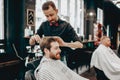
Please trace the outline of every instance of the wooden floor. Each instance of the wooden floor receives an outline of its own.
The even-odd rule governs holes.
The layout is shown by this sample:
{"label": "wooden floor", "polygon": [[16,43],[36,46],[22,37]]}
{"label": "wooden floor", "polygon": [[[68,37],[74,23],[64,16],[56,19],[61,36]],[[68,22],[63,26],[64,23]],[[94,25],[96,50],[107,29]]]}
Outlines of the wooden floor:
{"label": "wooden floor", "polygon": [[82,76],[91,80],[97,80],[95,76],[95,72],[93,68],[91,68],[90,71],[86,71],[83,73],[79,75]]}

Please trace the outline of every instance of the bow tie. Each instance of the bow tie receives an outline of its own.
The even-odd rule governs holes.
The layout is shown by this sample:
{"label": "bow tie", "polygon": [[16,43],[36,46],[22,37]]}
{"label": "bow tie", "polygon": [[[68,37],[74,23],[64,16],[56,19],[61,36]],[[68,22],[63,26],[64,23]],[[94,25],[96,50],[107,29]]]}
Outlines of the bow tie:
{"label": "bow tie", "polygon": [[57,26],[55,27],[59,26],[58,22],[54,22],[56,23],[50,23],[50,26]]}

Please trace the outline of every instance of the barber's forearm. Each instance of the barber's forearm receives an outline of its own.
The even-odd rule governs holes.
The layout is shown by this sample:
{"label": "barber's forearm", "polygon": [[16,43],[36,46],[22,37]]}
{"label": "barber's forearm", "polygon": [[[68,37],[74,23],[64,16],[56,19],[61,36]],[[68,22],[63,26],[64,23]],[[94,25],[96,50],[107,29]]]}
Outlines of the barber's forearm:
{"label": "barber's forearm", "polygon": [[67,47],[74,48],[83,48],[83,44],[77,41],[75,42],[69,43],[65,43],[66,48]]}

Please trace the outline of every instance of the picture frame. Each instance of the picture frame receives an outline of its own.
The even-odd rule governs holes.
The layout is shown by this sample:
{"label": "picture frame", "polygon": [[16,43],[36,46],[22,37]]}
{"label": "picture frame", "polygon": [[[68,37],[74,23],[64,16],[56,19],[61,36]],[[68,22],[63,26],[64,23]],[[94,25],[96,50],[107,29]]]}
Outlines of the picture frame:
{"label": "picture frame", "polygon": [[31,9],[27,9],[27,26],[35,26],[35,10]]}

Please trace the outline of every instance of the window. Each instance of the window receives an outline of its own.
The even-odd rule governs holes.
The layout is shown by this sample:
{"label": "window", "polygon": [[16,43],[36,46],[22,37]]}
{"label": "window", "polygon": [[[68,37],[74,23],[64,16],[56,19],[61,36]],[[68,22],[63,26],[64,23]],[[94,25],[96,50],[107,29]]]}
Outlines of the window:
{"label": "window", "polygon": [[101,24],[103,24],[103,10],[99,8],[97,8],[97,22]]}
{"label": "window", "polygon": [[4,39],[4,9],[3,0],[0,0],[0,39]]}

